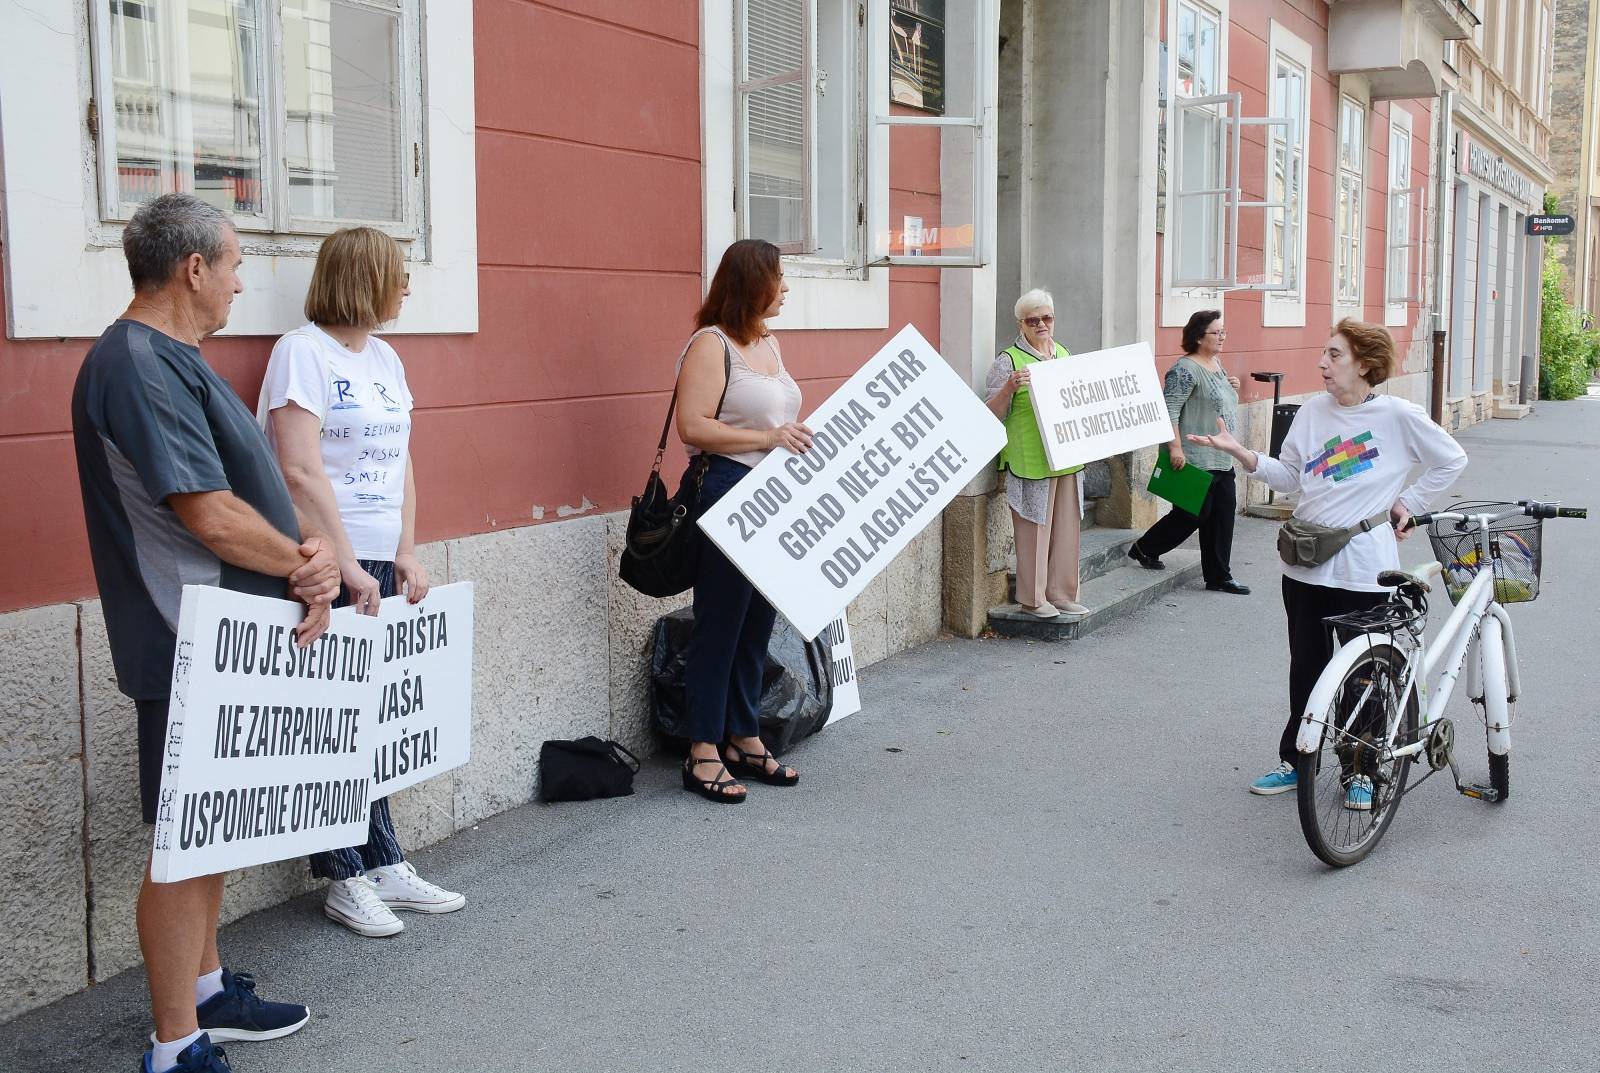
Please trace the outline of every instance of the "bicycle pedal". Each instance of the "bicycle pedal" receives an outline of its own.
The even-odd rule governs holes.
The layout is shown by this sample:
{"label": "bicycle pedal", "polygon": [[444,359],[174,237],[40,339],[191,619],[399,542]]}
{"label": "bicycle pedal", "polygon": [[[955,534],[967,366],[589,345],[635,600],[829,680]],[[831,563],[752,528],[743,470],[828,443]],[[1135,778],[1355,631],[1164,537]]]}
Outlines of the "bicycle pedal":
{"label": "bicycle pedal", "polygon": [[1498,802],[1500,797],[1499,792],[1491,787],[1479,784],[1458,785],[1459,792],[1466,796],[1492,803]]}

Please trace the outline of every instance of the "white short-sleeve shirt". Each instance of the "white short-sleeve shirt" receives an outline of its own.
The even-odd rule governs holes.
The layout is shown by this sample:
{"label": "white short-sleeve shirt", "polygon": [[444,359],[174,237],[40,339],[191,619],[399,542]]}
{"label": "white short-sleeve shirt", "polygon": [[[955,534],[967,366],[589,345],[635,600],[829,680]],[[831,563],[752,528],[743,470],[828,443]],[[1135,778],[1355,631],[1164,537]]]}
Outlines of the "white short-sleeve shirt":
{"label": "white short-sleeve shirt", "polygon": [[272,350],[261,391],[257,415],[272,440],[269,412],[292,402],[318,416],[322,423],[321,451],[325,472],[333,488],[342,523],[358,560],[393,561],[401,533],[412,404],[402,365],[394,349],[382,339],[370,335],[364,350],[354,353],[314,324],[307,324],[281,337]]}

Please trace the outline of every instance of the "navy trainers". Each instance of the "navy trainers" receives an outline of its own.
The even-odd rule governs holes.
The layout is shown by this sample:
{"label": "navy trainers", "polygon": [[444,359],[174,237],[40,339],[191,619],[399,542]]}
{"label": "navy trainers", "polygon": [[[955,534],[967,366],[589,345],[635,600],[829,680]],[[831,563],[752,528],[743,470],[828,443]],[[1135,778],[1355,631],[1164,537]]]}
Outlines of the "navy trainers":
{"label": "navy trainers", "polygon": [[231,1073],[224,1050],[220,1047],[213,1047],[210,1037],[202,1033],[200,1038],[179,1055],[177,1064],[167,1070],[157,1070],[153,1069],[151,1052],[146,1051],[141,1064],[142,1073]]}
{"label": "navy trainers", "polygon": [[223,990],[197,1008],[198,1026],[216,1042],[269,1040],[293,1034],[309,1021],[309,1009],[303,1005],[266,1001],[255,995],[255,981],[251,975],[223,970]]}

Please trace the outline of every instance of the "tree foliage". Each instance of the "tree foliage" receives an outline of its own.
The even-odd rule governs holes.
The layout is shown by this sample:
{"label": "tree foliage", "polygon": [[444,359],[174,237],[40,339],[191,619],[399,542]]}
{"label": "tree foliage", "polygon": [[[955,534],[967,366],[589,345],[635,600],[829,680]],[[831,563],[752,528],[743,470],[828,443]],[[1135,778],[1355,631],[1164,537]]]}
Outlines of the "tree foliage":
{"label": "tree foliage", "polygon": [[[1600,331],[1596,331],[1588,316],[1568,303],[1563,292],[1564,267],[1560,262],[1561,239],[1546,239],[1542,277],[1541,346],[1539,396],[1545,399],[1564,400],[1583,395],[1600,361]],[[1547,193],[1544,208],[1545,214],[1554,214],[1560,211],[1555,195]]]}

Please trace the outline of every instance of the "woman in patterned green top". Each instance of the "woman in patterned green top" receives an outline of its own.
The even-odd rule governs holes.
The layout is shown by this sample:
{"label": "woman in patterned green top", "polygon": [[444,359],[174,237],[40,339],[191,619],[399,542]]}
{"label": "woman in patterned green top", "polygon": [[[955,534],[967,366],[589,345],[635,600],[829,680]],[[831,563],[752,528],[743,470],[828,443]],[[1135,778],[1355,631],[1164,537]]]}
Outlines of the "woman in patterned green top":
{"label": "woman in patterned green top", "polygon": [[1176,506],[1129,547],[1128,555],[1147,569],[1165,569],[1159,557],[1175,548],[1199,530],[1203,577],[1207,589],[1246,596],[1251,590],[1232,579],[1230,562],[1236,504],[1236,490],[1231,458],[1221,451],[1184,442],[1186,434],[1208,434],[1216,430],[1219,418],[1230,432],[1236,430],[1239,380],[1223,369],[1220,356],[1226,334],[1220,310],[1205,310],[1192,315],[1182,334],[1183,356],[1167,373],[1163,388],[1175,435],[1168,448],[1174,469],[1196,464],[1210,472],[1213,478],[1198,517]]}

